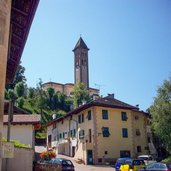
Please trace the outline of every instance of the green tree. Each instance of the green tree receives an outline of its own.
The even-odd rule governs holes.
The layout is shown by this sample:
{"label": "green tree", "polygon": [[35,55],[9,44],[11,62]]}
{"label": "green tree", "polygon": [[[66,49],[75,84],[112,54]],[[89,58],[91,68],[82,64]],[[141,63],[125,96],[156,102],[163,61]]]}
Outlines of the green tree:
{"label": "green tree", "polygon": [[17,83],[22,82],[25,86],[26,84],[26,78],[24,74],[25,70],[25,68],[21,65],[21,61],[19,65],[18,65],[15,77],[14,82],[11,84],[6,84],[6,88],[7,90],[10,89],[14,89]]}
{"label": "green tree", "polygon": [[17,97],[21,97],[24,96],[25,92],[25,87],[23,83],[24,82],[18,82],[15,87],[15,90]]}
{"label": "green tree", "polygon": [[74,89],[72,93],[73,96],[74,108],[76,108],[80,105],[84,103],[89,101],[90,99],[89,93],[84,84],[85,83],[80,82],[78,83],[74,86]]}
{"label": "green tree", "polygon": [[16,98],[16,95],[13,89],[9,89],[7,93],[8,100],[9,98],[11,100]]}
{"label": "green tree", "polygon": [[158,88],[157,93],[157,98],[156,96],[153,103],[154,104],[150,106],[149,110],[152,116],[152,129],[154,130],[154,134],[158,137],[167,151],[171,153],[171,77],[169,80],[165,80],[162,86]]}
{"label": "green tree", "polygon": [[19,97],[17,100],[17,103],[18,107],[23,108],[24,102],[25,101],[23,97]]}
{"label": "green tree", "polygon": [[28,97],[28,98],[33,99],[34,98],[36,93],[35,92],[35,88],[31,88],[31,87],[27,89],[28,93],[27,91]]}
{"label": "green tree", "polygon": [[54,107],[53,98],[55,94],[55,90],[53,88],[49,87],[47,90],[48,98],[48,105],[51,110],[54,110]]}
{"label": "green tree", "polygon": [[45,89],[44,91],[42,87],[42,83],[43,83],[41,79],[39,79],[39,81],[37,85],[36,91],[34,92],[36,92],[34,100],[35,101],[35,105],[40,112],[40,113],[43,117],[44,112],[43,114],[43,110],[46,110],[47,108],[47,95]]}
{"label": "green tree", "polygon": [[14,85],[15,85],[20,82],[22,82],[24,85],[26,82],[26,78],[24,74],[25,70],[25,66],[24,68],[21,64],[21,61],[20,64],[18,66],[15,79],[14,81]]}

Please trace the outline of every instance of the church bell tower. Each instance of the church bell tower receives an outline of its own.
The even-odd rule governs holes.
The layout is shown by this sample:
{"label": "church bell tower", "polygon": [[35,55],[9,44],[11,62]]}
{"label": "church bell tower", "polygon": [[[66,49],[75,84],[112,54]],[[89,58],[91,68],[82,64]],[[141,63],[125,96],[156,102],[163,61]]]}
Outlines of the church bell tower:
{"label": "church bell tower", "polygon": [[74,54],[74,70],[75,84],[79,82],[83,82],[86,88],[89,89],[89,79],[88,62],[88,53],[89,49],[81,37],[80,37],[78,41],[73,50]]}

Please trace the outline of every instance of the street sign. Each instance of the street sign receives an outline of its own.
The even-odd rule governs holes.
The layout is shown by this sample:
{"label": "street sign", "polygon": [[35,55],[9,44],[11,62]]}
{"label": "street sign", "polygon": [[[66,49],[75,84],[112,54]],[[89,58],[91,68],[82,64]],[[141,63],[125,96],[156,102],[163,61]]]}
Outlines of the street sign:
{"label": "street sign", "polygon": [[2,157],[5,158],[14,158],[14,143],[10,142],[3,142],[2,147]]}

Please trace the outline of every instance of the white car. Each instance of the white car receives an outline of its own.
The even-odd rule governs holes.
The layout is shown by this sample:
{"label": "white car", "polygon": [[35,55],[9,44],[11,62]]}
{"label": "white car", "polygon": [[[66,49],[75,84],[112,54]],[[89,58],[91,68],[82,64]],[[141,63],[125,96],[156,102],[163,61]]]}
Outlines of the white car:
{"label": "white car", "polygon": [[145,160],[144,161],[146,165],[150,163],[156,162],[151,155],[139,155],[138,158],[139,159]]}

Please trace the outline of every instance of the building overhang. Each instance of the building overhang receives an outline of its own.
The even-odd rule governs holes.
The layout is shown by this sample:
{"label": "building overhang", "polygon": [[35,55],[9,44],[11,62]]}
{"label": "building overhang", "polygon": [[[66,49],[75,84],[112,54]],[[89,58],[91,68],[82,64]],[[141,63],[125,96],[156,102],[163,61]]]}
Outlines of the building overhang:
{"label": "building overhang", "polygon": [[24,47],[26,42],[31,25],[37,8],[39,1],[40,0],[12,0],[11,15],[10,24],[9,43],[7,66],[6,77],[6,83],[12,83],[15,77],[16,71],[19,64]]}

